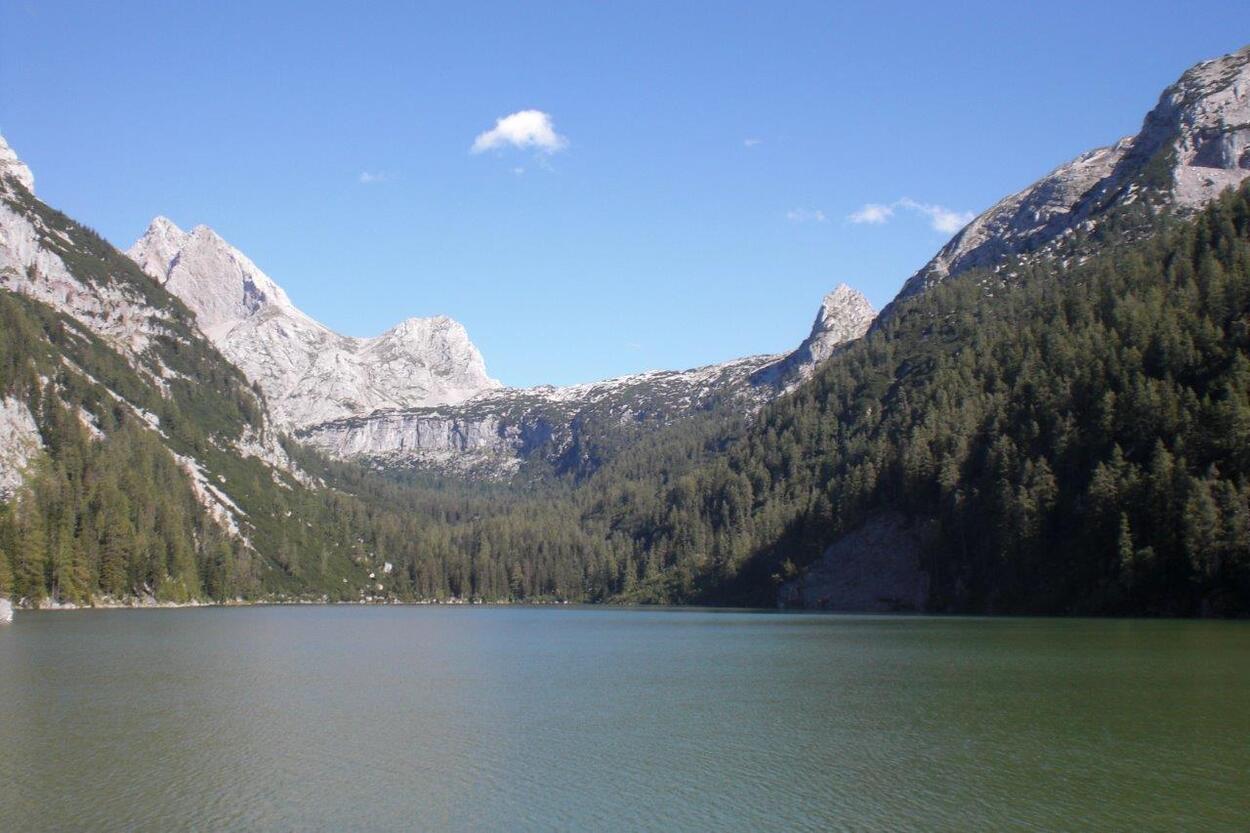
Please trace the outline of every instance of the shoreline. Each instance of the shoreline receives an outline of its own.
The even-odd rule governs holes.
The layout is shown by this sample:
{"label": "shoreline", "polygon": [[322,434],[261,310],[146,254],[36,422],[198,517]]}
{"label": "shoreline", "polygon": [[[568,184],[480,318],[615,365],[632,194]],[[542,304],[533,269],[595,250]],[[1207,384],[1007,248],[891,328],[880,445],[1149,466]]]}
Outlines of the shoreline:
{"label": "shoreline", "polygon": [[97,598],[88,604],[44,600],[34,604],[25,599],[16,601],[0,598],[0,603],[8,603],[10,611],[51,612],[105,610],[140,610],[277,606],[375,606],[380,607],[403,606],[521,606],[539,607],[594,603],[573,603],[566,600],[556,601],[508,601],[504,600],[480,601],[458,599],[434,600],[367,599],[363,600],[299,599],[234,599],[222,601],[193,600],[185,602],[160,601],[136,597],[124,599]]}

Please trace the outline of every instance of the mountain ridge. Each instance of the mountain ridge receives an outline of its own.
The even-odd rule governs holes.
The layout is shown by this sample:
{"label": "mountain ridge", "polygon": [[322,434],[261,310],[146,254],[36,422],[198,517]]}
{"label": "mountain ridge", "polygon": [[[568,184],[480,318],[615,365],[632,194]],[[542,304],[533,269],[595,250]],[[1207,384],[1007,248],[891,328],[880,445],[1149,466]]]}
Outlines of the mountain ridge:
{"label": "mountain ridge", "polygon": [[1088,230],[1102,214],[1117,206],[1141,203],[1185,214],[1202,207],[1222,191],[1250,177],[1250,45],[1231,53],[1194,65],[1162,92],[1156,104],[1144,117],[1140,131],[1106,147],[1095,148],[1062,165],[1020,191],[1003,198],[960,230],[931,260],[906,281],[895,300],[907,298],[968,270],[1003,263],[1009,256],[1035,253],[1079,230]]}
{"label": "mountain ridge", "polygon": [[844,283],[824,297],[821,308],[806,339],[792,353],[744,357],[685,370],[653,370],[593,382],[562,386],[542,385],[529,388],[498,388],[452,406],[385,410],[333,420],[299,430],[297,438],[338,458],[362,458],[388,466],[424,466],[495,478],[512,474],[533,457],[554,465],[558,473],[574,470],[585,472],[586,454],[578,450],[588,430],[627,434],[646,425],[654,429],[717,407],[748,415],[801,384],[837,350],[866,333],[876,314],[865,297]]}
{"label": "mountain ridge", "polygon": [[292,429],[382,408],[453,404],[500,385],[486,374],[483,358],[459,323],[445,316],[406,319],[378,336],[362,339],[336,333],[298,308],[281,287],[244,254],[203,224],[186,233],[165,217],[158,217],[126,253],[153,279],[187,303],[200,320],[201,330],[264,391],[278,424]]}
{"label": "mountain ridge", "polygon": [[[693,371],[647,374],[582,387],[486,392],[443,410],[462,419],[442,434],[460,441],[475,427],[518,432],[518,445],[485,464],[515,468],[522,454],[563,467],[585,482],[484,484],[434,477],[380,477],[291,443],[278,444],[266,397],[205,336],[193,309],[97,235],[33,198],[12,160],[0,175],[0,424],[0,479],[22,478],[15,498],[0,503],[0,592],[91,602],[96,591],[161,598],[551,599],[772,604],[838,604],[834,597],[944,611],[1244,615],[1250,595],[1250,443],[1250,185],[1245,184],[1244,60],[1203,62],[1167,93],[1151,138],[1061,169],[1063,180],[1012,203],[1003,252],[896,301],[893,317],[861,338],[838,342],[843,289],[829,294],[805,343],[805,383],[752,387],[780,359],[764,356]],[[295,321],[277,307],[277,292],[226,251],[237,286],[203,306],[213,321]],[[912,588],[844,586],[855,566],[842,563],[839,540],[855,548],[860,566],[889,568],[876,546],[897,548],[893,574]],[[420,411],[373,412],[353,419],[365,428],[408,417],[423,431]],[[1189,215],[1183,200],[1211,193],[1224,180],[1243,182]],[[1057,218],[1063,233],[1031,249],[1030,237]],[[159,270],[167,285],[186,264],[175,252]],[[1185,167],[1216,171],[1190,192]],[[222,246],[207,229],[198,238],[219,255]]]}
{"label": "mountain ridge", "polygon": [[[362,457],[392,465],[432,467],[494,477],[507,476],[534,453],[551,460],[567,456],[592,411],[599,425],[661,424],[727,400],[749,411],[799,384],[840,345],[864,334],[876,314],[862,294],[843,283],[826,296],[809,334],[796,352],[746,357],[681,371],[658,370],[574,385],[509,388],[486,376],[484,362],[460,325],[449,317],[409,318],[379,336],[367,340],[340,335],[295,307],[280,285],[207,225],[185,232],[165,217],[157,217],[127,254],[154,280],[179,297],[200,317],[202,330],[262,389],[279,424],[313,446],[338,458]],[[438,381],[449,376],[457,382],[440,388]]]}

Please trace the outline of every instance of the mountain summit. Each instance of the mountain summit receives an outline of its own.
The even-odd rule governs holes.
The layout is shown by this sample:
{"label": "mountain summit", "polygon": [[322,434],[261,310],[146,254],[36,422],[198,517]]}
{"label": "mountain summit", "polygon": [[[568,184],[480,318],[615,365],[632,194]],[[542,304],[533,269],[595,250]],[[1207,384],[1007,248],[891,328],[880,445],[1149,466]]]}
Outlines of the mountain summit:
{"label": "mountain summit", "polygon": [[655,371],[580,385],[511,389],[488,377],[482,357],[460,324],[449,317],[409,318],[376,338],[358,339],[340,335],[298,309],[274,280],[206,225],[186,232],[167,218],[157,217],[127,254],[148,275],[195,311],[201,331],[264,392],[275,421],[312,445],[339,457],[361,456],[408,464],[432,463],[461,470],[481,469],[493,474],[514,470],[523,456],[571,458],[583,425],[594,419],[628,432],[641,423],[665,423],[728,400],[749,411],[802,382],[840,345],[866,332],[876,314],[862,294],[843,284],[826,296],[809,336],[795,352],[784,356],[754,356],[685,371]]}
{"label": "mountain summit", "polygon": [[16,153],[7,143],[4,137],[0,134],[0,177],[9,176],[14,178],[31,193],[34,194],[34,177],[28,166],[20,160]]}
{"label": "mountain summit", "polygon": [[1034,252],[1097,219],[1111,209],[1138,202],[1189,214],[1223,191],[1250,177],[1250,49],[1250,45],[1233,53],[1192,67],[1164,91],[1137,134],[1089,152],[1058,168],[1024,190],[1004,198],[966,226],[905,284],[898,297],[907,297],[969,269],[999,265],[1009,256]]}
{"label": "mountain summit", "polygon": [[809,334],[795,350],[778,361],[757,372],[755,378],[756,383],[772,385],[780,391],[789,390],[811,377],[815,370],[834,353],[836,349],[859,338],[869,329],[877,314],[865,296],[845,283],[841,283],[823,298],[822,303]]}
{"label": "mountain summit", "polygon": [[127,253],[146,273],[194,310],[204,333],[264,391],[277,422],[292,429],[375,410],[456,404],[500,385],[487,375],[483,359],[462,325],[447,317],[411,318],[377,337],[362,339],[337,334],[297,308],[279,286],[242,253],[205,225],[186,232],[165,217],[157,217]]}

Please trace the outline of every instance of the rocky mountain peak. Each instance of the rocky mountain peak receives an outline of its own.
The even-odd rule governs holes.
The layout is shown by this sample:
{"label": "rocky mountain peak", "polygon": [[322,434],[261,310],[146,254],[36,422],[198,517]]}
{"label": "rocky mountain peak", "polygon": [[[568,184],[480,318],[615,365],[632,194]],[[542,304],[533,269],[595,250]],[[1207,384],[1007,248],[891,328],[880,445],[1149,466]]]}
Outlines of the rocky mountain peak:
{"label": "rocky mountain peak", "polygon": [[433,334],[450,332],[467,333],[460,323],[445,315],[427,317],[411,317],[406,319],[387,331],[384,335],[392,335],[400,338],[421,340]]}
{"label": "rocky mountain peak", "polygon": [[839,347],[861,337],[869,330],[877,314],[865,296],[857,290],[841,282],[835,289],[825,295],[809,334],[797,349],[780,360],[754,374],[753,383],[773,386],[781,390],[789,390],[811,376],[819,365],[829,358]]}
{"label": "rocky mountain peak", "polygon": [[196,313],[201,329],[212,338],[217,339],[265,307],[275,306],[292,315],[302,316],[279,286],[244,255],[206,225],[198,225],[188,234],[166,217],[156,217],[127,254],[147,273],[176,295]]}
{"label": "rocky mountain peak", "polygon": [[195,311],[201,329],[266,395],[276,420],[286,427],[300,427],[380,409],[456,404],[500,385],[487,375],[483,358],[461,324],[446,316],[411,318],[375,338],[361,339],[338,334],[298,309],[280,286],[253,262],[209,227],[201,224],[187,233],[166,217],[156,217],[127,254],[147,273]]}
{"label": "rocky mountain peak", "polygon": [[840,283],[834,290],[824,296],[820,310],[810,335],[827,334],[833,333],[843,341],[858,337],[875,316],[875,311],[865,296],[857,290],[844,283]]}
{"label": "rocky mountain peak", "polygon": [[799,352],[806,351],[808,360],[818,363],[829,357],[837,346],[858,338],[866,332],[876,316],[876,312],[863,294],[843,282],[823,298],[821,307],[808,338],[800,345]]}
{"label": "rocky mountain peak", "polygon": [[23,162],[9,145],[2,135],[0,135],[0,177],[7,176],[14,178],[33,194],[34,190],[34,177],[29,167]]}
{"label": "rocky mountain peak", "polygon": [[1226,188],[1237,185],[1250,174],[1250,45],[1226,56],[1201,63],[1184,73],[1177,83],[1165,90],[1156,106],[1146,118],[1132,151],[1133,157],[1146,163],[1160,152],[1172,154],[1172,196],[1177,205],[1190,209],[1200,207]]}
{"label": "rocky mountain peak", "polygon": [[1250,177],[1250,46],[1192,67],[1163,92],[1156,106],[1147,114],[1139,132],[1110,146],[1089,151],[1055,170],[1023,190],[1004,198],[972,221],[905,283],[899,298],[910,296],[966,270],[1000,264],[1007,257],[1035,252],[1109,210],[1141,200],[1180,213],[1196,210],[1223,191]]}

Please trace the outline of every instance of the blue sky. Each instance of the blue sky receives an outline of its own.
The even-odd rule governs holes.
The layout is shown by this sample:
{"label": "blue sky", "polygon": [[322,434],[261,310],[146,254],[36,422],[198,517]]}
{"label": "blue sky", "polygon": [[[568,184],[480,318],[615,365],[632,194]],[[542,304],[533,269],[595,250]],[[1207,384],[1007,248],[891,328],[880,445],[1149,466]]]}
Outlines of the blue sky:
{"label": "blue sky", "polygon": [[[374,335],[410,315],[449,314],[465,323],[493,375],[513,385],[585,381],[650,368],[693,366],[743,355],[791,349],[805,335],[823,294],[844,280],[880,307],[950,235],[942,231],[1084,150],[1134,132],[1162,89],[1191,64],[1250,42],[1244,2],[1205,2],[1200,16],[1183,3],[944,4],[727,2],[366,4],[328,3],[91,3],[0,1],[0,130],[34,170],[40,196],[126,248],[158,213],[186,227],[207,223],[253,258],[309,313],[349,335]],[[478,142],[501,118],[528,109],[548,115]],[[896,207],[886,223],[855,223],[850,218],[870,203]],[[535,130],[546,145],[513,146]]]}

